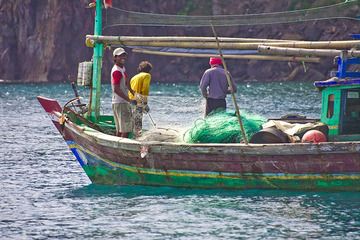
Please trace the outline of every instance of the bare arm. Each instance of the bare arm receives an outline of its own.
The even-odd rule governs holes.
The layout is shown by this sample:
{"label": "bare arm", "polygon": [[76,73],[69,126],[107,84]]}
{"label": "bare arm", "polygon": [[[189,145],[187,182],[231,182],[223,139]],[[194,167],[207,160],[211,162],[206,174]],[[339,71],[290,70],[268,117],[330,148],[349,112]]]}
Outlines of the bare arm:
{"label": "bare arm", "polygon": [[116,84],[115,86],[114,84],[114,92],[119,96],[129,102],[130,102],[130,100],[128,96],[128,95],[123,93],[120,88],[120,84]]}
{"label": "bare arm", "polygon": [[131,88],[130,79],[127,77],[126,76],[125,83],[126,86],[133,96],[135,96],[135,91]]}

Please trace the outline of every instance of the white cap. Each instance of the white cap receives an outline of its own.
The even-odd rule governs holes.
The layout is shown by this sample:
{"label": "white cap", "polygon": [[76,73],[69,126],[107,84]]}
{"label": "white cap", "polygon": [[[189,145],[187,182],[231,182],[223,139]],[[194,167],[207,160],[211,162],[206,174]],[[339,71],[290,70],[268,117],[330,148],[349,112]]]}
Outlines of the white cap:
{"label": "white cap", "polygon": [[122,48],[116,48],[113,52],[113,56],[116,56],[121,55],[125,53],[127,55],[126,51]]}

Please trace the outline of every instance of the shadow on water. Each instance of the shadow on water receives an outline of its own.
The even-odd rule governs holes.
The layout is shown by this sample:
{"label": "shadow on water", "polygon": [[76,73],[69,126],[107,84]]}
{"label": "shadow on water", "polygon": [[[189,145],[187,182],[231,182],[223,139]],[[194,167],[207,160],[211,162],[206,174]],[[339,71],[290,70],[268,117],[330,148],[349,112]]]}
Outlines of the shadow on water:
{"label": "shadow on water", "polygon": [[105,185],[89,184],[89,185],[78,188],[65,193],[65,197],[75,198],[110,197],[134,198],[144,196],[150,197],[152,196],[156,197],[159,196],[173,198],[190,196],[205,197],[219,197],[219,196],[227,198],[231,197],[252,198],[270,198],[274,199],[291,198],[319,198],[326,199],[330,201],[340,202],[346,200],[347,203],[354,201],[356,202],[360,202],[360,192],[326,192],[304,191],[278,190],[263,190],[259,189],[243,190],[208,189],[190,189],[184,188],[162,187],[140,186],[109,186]]}

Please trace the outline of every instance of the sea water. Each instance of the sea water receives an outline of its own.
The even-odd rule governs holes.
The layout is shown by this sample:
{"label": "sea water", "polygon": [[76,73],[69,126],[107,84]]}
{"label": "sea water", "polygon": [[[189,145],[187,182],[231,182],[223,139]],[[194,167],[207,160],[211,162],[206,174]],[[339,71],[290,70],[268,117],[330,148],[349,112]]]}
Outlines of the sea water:
{"label": "sea water", "polygon": [[[58,99],[62,105],[69,99],[74,97],[70,84],[2,84],[0,91],[0,239],[195,239],[360,239],[360,192],[315,192],[256,190],[237,191],[185,189],[162,187],[123,186],[99,186],[91,183],[36,99],[38,95]],[[319,118],[321,102],[320,95],[309,81],[308,83],[243,83],[238,86],[237,98],[240,110],[270,118],[276,118],[289,113],[296,113],[312,118]],[[185,129],[189,128],[193,122],[202,117],[204,112],[204,101],[201,97],[197,85],[183,84],[152,84],[149,102],[152,117],[158,126]],[[101,113],[111,114],[111,90],[109,85],[103,85],[103,97],[101,101]],[[81,87],[79,91],[86,103],[88,96],[87,89]],[[144,115],[145,127],[152,128],[148,118]],[[228,98],[229,109],[234,109],[230,98]]]}

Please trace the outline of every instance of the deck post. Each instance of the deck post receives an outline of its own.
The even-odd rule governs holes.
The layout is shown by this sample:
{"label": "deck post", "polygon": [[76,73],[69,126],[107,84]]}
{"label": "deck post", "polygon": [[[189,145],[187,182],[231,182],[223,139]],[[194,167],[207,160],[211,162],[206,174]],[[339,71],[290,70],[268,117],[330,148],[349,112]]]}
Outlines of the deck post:
{"label": "deck post", "polygon": [[[101,84],[101,70],[102,66],[103,48],[103,43],[99,42],[95,42],[93,54],[93,66],[92,81],[91,98],[89,106],[90,119],[95,122],[97,122],[99,118],[100,112],[100,106]],[[96,0],[96,5],[94,29],[94,35],[98,35],[98,36],[102,35],[102,0]]]}

